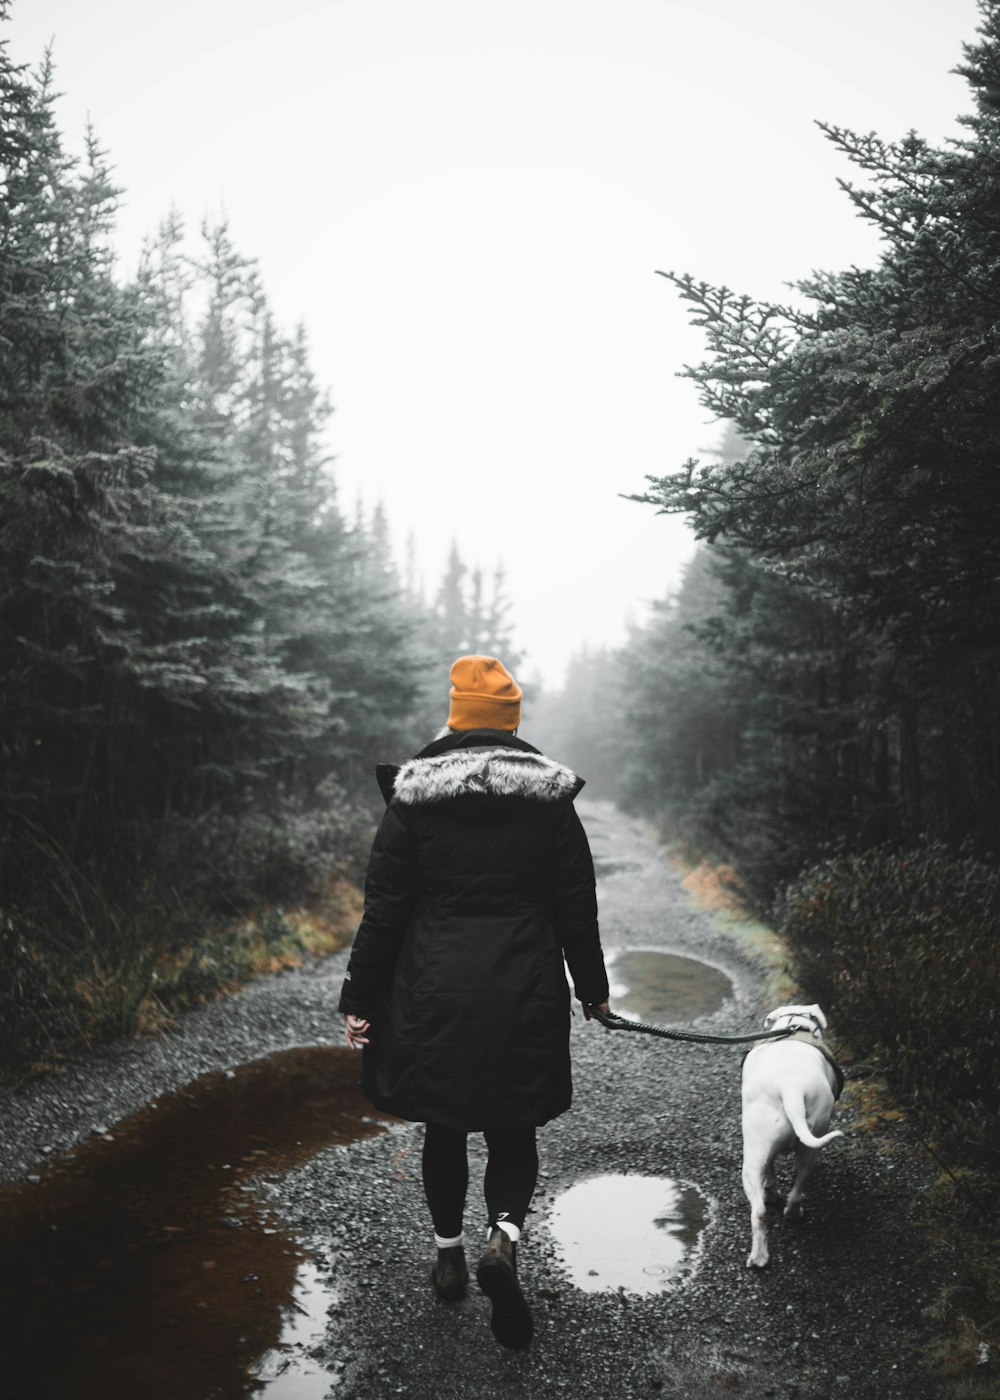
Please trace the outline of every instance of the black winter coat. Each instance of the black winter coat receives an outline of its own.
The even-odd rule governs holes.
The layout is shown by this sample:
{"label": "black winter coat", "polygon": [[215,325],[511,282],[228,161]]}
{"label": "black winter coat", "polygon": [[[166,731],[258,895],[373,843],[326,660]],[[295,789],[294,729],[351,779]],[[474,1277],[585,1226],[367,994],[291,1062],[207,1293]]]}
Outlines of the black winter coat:
{"label": "black winter coat", "polygon": [[351,953],[339,1009],[371,1020],[370,1043],[363,1053],[362,1088],[374,1106],[402,1117],[470,1131],[513,1125],[541,1125],[570,1107],[569,994],[563,960],[565,955],[579,1000],[593,1005],[607,1000],[608,986],[599,938],[593,865],[587,839],[572,802],[583,781],[524,742],[503,731],[475,730],[446,735],[398,770],[380,770],[379,781],[390,799],[373,845],[366,882],[364,915]]}

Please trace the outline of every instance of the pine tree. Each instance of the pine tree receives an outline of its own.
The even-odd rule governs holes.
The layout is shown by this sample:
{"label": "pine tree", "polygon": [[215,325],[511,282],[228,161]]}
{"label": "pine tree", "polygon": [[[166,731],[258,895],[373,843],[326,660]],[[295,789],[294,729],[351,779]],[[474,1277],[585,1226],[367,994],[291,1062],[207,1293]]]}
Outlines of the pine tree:
{"label": "pine tree", "polygon": [[[782,733],[786,780],[817,772],[833,816],[831,833],[856,842],[926,832],[989,845],[1000,814],[1000,745],[996,740],[1000,658],[994,621],[1000,597],[996,541],[1000,494],[994,463],[998,435],[990,408],[998,389],[993,312],[1000,255],[998,203],[1000,6],[982,5],[981,43],[967,47],[963,70],[976,98],[963,140],[937,150],[913,133],[894,143],[828,126],[821,129],[870,182],[864,188],[841,182],[859,215],[877,227],[884,247],[877,267],[814,275],[798,284],[796,305],[761,303],[683,276],[667,274],[706,333],[711,358],[689,370],[709,410],[732,423],[753,446],[732,463],[688,463],[675,475],[652,481],[643,498],[662,510],[689,512],[699,537],[742,553],[745,567],[771,580],[758,588],[753,621],[738,628],[739,644],[771,659],[772,676],[787,675],[789,690],[772,694],[768,734]],[[775,844],[788,839],[795,817],[790,814]]]}
{"label": "pine tree", "polygon": [[489,604],[483,627],[484,651],[504,660],[510,668],[516,669],[524,658],[516,646],[515,626],[511,617],[512,605],[506,590],[506,571],[503,563],[498,563],[493,574]]}
{"label": "pine tree", "polygon": [[434,630],[433,643],[436,652],[447,665],[459,655],[470,653],[469,623],[464,581],[468,571],[467,565],[461,560],[457,545],[453,540],[445,570],[435,602],[436,626]]}

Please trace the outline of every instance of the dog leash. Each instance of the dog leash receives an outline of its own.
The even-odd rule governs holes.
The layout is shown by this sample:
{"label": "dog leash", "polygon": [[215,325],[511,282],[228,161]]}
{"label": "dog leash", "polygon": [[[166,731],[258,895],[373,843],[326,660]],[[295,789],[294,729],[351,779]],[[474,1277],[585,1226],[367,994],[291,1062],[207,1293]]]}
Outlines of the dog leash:
{"label": "dog leash", "polygon": [[623,1030],[648,1034],[658,1037],[687,1042],[718,1044],[739,1044],[787,1037],[794,1033],[794,1028],[788,1027],[739,1036],[721,1036],[666,1028],[629,1020],[614,1013],[603,1014],[595,1007],[590,1007],[591,1016],[607,1029],[613,1031]]}

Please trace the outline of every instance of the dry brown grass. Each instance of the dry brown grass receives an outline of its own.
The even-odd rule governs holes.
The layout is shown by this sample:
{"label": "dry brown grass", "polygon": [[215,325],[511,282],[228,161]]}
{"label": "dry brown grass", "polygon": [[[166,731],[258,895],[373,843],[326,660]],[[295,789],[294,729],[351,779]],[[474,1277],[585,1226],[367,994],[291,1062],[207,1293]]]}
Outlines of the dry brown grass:
{"label": "dry brown grass", "polygon": [[669,862],[680,877],[683,888],[695,907],[713,916],[714,927],[734,941],[741,951],[758,965],[763,981],[763,992],[772,1005],[794,1002],[801,997],[789,970],[787,949],[774,930],[759,921],[751,911],[738,877],[732,867],[702,859],[693,864],[681,847],[669,849]]}
{"label": "dry brown grass", "polygon": [[[256,917],[239,920],[174,947],[140,967],[111,969],[97,961],[72,982],[76,1037],[88,1049],[116,1035],[159,1035],[175,1026],[179,1014],[238,991],[254,978],[300,967],[309,959],[327,956],[340,950],[352,940],[363,908],[363,892],[348,881],[338,877],[293,911],[264,908]],[[36,1061],[29,1067],[32,1074],[51,1072],[51,1061]]]}
{"label": "dry brown grass", "polygon": [[681,883],[686,892],[705,910],[740,916],[744,915],[745,911],[741,896],[739,881],[732,867],[723,864],[714,865],[703,859],[695,866],[684,865],[676,854],[672,859],[676,866],[686,870]]}
{"label": "dry brown grass", "polygon": [[352,940],[363,911],[363,892],[359,887],[342,878],[334,880],[310,901],[285,915],[285,920],[308,953],[314,956],[325,956],[341,950]]}
{"label": "dry brown grass", "polygon": [[[155,981],[140,1005],[140,1031],[158,1031],[172,1018],[163,1004],[164,999],[178,1002],[178,1009],[186,1009],[237,991],[252,979],[303,966],[307,959],[328,956],[344,948],[352,940],[364,905],[361,889],[341,877],[329,882],[307,901],[291,910],[264,908],[254,917],[240,920],[192,944],[176,948],[157,961]],[[185,981],[197,990],[178,999],[170,994]]]}

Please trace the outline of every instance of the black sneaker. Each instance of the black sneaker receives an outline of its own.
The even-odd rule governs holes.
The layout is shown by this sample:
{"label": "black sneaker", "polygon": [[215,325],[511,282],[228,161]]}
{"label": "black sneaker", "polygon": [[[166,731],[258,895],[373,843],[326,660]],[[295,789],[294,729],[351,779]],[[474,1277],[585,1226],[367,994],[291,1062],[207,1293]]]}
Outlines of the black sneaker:
{"label": "black sneaker", "polygon": [[523,1349],[529,1347],[533,1334],[533,1321],[531,1312],[518,1284],[516,1270],[516,1247],[504,1231],[494,1228],[477,1267],[477,1279],[480,1287],[492,1304],[491,1328],[496,1339],[503,1346],[513,1349]]}
{"label": "black sneaker", "polygon": [[459,1245],[438,1250],[437,1261],[431,1270],[431,1279],[436,1295],[442,1300],[451,1302],[463,1299],[466,1295],[469,1276],[463,1246]]}

